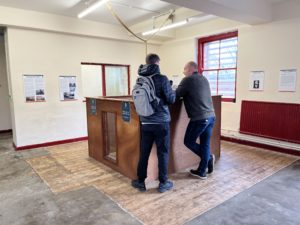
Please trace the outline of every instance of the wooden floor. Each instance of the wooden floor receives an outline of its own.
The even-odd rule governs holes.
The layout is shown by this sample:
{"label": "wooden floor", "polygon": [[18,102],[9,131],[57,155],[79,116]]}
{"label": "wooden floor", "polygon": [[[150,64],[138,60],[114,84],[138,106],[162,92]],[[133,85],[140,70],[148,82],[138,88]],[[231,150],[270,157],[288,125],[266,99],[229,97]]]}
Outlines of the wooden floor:
{"label": "wooden floor", "polygon": [[48,185],[54,193],[66,192],[88,186],[93,186],[100,191],[107,195],[134,216],[146,224],[152,225],[173,225],[182,224],[187,221],[222,203],[223,202],[292,163],[300,157],[297,157],[245,146],[227,142],[222,142],[221,158],[216,164],[215,172],[206,180],[200,180],[190,177],[186,171],[175,174],[170,177],[175,183],[175,189],[160,195],[156,190],[157,183],[146,184],[148,188],[153,188],[145,193],[141,193],[131,187],[129,179],[98,162],[88,157],[87,141],[46,148],[50,153],[49,155],[28,159],[27,161],[37,173]]}

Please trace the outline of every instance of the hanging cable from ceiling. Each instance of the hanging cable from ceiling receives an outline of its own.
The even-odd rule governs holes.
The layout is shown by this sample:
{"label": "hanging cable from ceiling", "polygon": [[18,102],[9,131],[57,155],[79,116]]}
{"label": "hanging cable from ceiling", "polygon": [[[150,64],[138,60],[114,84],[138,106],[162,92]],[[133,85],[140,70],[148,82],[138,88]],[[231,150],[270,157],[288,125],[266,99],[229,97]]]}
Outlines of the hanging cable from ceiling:
{"label": "hanging cable from ceiling", "polygon": [[118,15],[109,3],[110,2],[106,2],[106,5],[108,9],[111,13],[119,22],[125,29],[135,37],[144,42],[145,46],[146,56],[148,53],[148,41],[152,39],[161,29],[167,22],[170,18],[173,21],[174,14],[175,10],[171,10],[170,12],[159,15],[155,17],[153,17],[153,20],[158,17],[164,15],[169,14],[162,24],[157,29],[157,31],[150,36],[150,37],[146,39],[142,38],[133,32],[123,21]]}

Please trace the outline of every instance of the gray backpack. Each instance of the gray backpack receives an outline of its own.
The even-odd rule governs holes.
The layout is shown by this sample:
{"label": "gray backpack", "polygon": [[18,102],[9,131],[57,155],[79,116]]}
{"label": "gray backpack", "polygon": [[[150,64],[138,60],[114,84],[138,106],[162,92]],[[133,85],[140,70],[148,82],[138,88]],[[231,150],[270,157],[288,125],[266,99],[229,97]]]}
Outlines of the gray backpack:
{"label": "gray backpack", "polygon": [[155,88],[155,86],[152,77],[156,74],[147,77],[141,76],[138,77],[135,86],[133,87],[132,94],[133,99],[136,111],[140,116],[149,116],[153,114],[154,114],[155,110],[159,104],[160,100],[156,95]]}

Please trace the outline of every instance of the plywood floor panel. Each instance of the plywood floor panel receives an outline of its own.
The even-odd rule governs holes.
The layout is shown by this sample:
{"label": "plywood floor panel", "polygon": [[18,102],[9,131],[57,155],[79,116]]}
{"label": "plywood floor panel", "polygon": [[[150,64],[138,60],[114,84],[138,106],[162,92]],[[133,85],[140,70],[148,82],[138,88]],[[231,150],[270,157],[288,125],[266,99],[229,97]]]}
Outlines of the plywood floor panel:
{"label": "plywood floor panel", "polygon": [[222,142],[221,159],[216,163],[215,172],[206,180],[199,180],[189,176],[186,170],[169,177],[175,184],[174,190],[161,194],[156,191],[158,182],[146,183],[149,190],[145,193],[141,193],[131,187],[130,180],[119,173],[88,157],[88,147],[87,142],[79,142],[46,148],[50,155],[28,159],[27,161],[37,173],[48,185],[51,190],[55,193],[65,192],[78,189],[87,186],[93,186],[107,195],[132,214],[146,224],[153,225],[173,225],[182,224],[195,216],[199,215],[223,202],[294,162],[299,158],[297,157],[263,150],[227,142]]}

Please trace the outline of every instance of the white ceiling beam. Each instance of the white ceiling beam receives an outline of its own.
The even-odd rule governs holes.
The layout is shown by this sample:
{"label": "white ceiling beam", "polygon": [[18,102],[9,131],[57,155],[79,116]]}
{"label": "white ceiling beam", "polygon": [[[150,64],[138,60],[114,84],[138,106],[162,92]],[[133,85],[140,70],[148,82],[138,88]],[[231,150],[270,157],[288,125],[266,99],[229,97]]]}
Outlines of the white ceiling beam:
{"label": "white ceiling beam", "polygon": [[[130,26],[130,29],[137,34],[141,36],[143,36],[141,34],[146,31],[148,31],[154,28],[159,28],[166,20],[169,14],[166,14],[166,15],[158,17],[155,20],[151,19],[143,21],[134,25]],[[195,20],[204,15],[201,12],[185,8],[180,8],[175,10],[174,14],[174,18],[173,20],[174,23],[182,21],[188,18],[195,18]],[[166,40],[170,39],[175,38],[175,33],[176,35],[175,29],[171,29],[173,30],[161,31],[155,34],[155,38],[157,39]],[[168,25],[172,23],[172,21],[168,20],[164,25]],[[143,38],[147,39],[148,37],[147,36],[143,37]],[[188,23],[192,25],[192,22]],[[154,27],[152,26],[155,25]]]}
{"label": "white ceiling beam", "polygon": [[[126,41],[142,43],[141,41],[131,36],[129,36],[125,29],[123,29],[118,26],[110,24],[91,21],[85,20],[80,20],[76,18],[62,16],[46,13],[32,11],[0,6],[0,26],[12,28],[18,28],[32,30],[44,31],[88,37],[122,41]],[[152,40],[151,44],[161,44],[161,41]]]}
{"label": "white ceiling beam", "polygon": [[207,14],[212,14],[221,17],[241,22],[247,24],[253,25],[262,23],[266,23],[272,21],[272,8],[270,3],[266,1],[262,0],[201,0],[190,0],[186,1],[178,0],[162,0],[164,1],[173,4],[192,9],[200,11]]}
{"label": "white ceiling beam", "polygon": [[299,18],[300,16],[300,2],[297,0],[288,0],[290,1],[285,1],[274,4],[272,8],[273,14],[273,20],[276,21],[289,19],[294,18]]}

